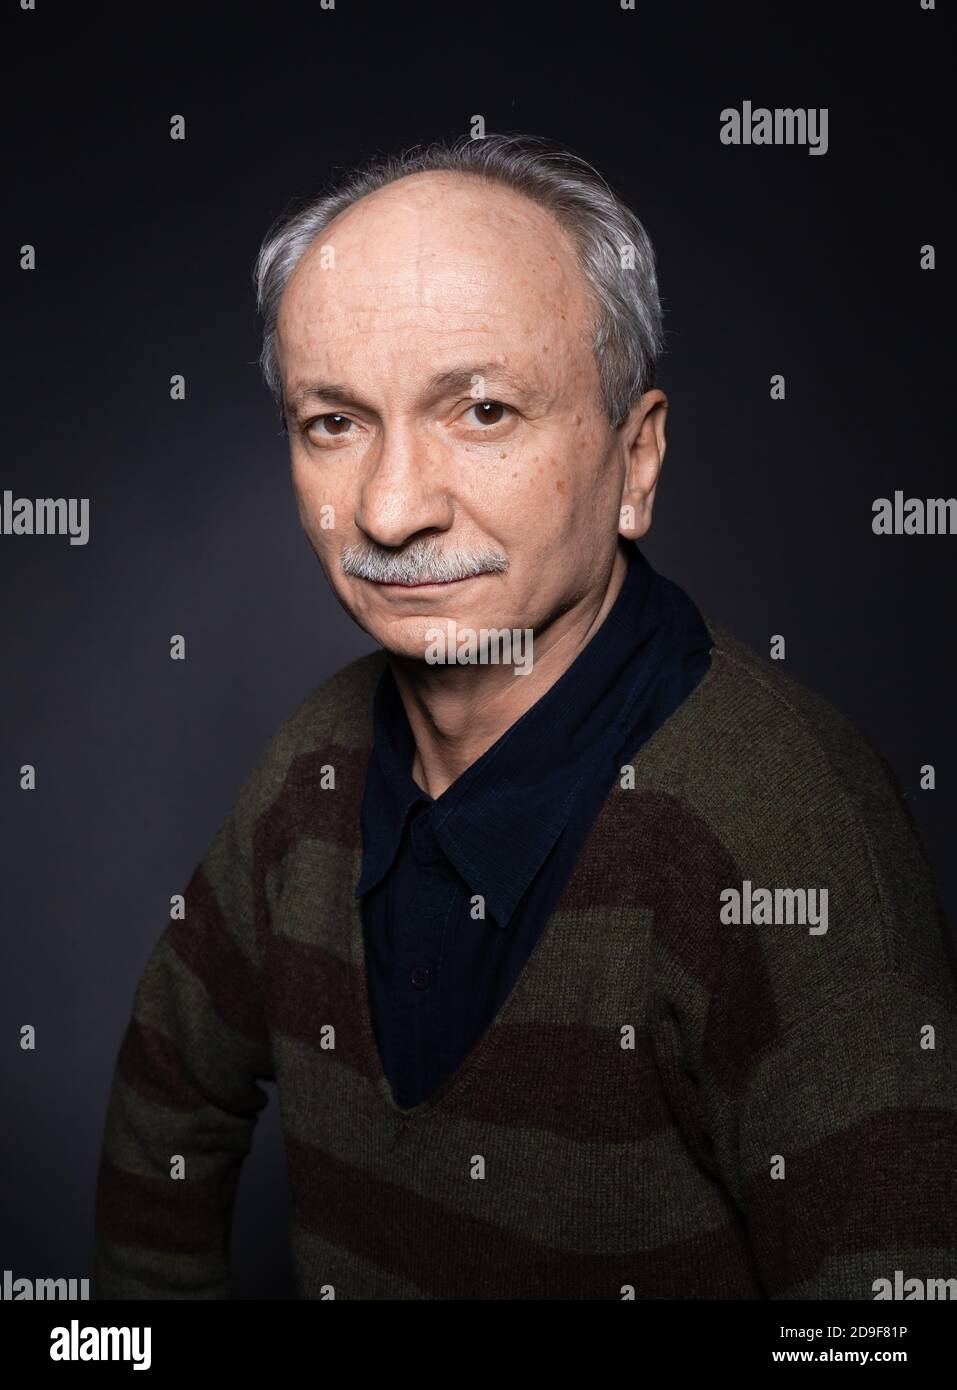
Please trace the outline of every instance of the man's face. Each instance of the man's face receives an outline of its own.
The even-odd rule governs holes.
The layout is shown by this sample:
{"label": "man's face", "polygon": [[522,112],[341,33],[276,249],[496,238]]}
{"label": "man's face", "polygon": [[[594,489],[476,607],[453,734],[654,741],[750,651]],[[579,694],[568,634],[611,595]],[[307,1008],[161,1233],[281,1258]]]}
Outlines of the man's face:
{"label": "man's face", "polygon": [[[407,177],[365,198],[334,220],[303,257],[285,288],[277,325],[295,492],[301,521],[337,597],[358,624],[394,655],[422,658],[429,629],[452,618],[458,627],[532,629],[537,641],[552,621],[606,584],[617,542],[625,460],[602,410],[591,339],[594,310],[570,241],[548,212],[512,191],[470,176],[432,173]],[[458,572],[486,571],[439,584],[385,583],[343,571],[343,555],[389,559],[416,556],[423,541]],[[407,581],[436,575],[424,561],[402,576]]]}

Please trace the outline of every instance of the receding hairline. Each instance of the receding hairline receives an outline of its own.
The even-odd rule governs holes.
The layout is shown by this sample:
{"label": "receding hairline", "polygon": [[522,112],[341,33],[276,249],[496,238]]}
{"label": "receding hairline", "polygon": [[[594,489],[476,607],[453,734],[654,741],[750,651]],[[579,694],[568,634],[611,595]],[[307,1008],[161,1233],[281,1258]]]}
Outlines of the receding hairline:
{"label": "receding hairline", "polygon": [[[366,204],[382,201],[406,183],[428,179],[453,180],[457,183],[480,182],[493,192],[498,192],[535,210],[555,234],[556,240],[564,248],[584,303],[591,314],[600,313],[601,309],[582,260],[577,240],[572,230],[565,226],[556,212],[529,194],[479,170],[428,170],[412,172],[360,196],[335,215],[305,249],[288,275],[276,311],[277,329],[288,290],[311,259],[311,253],[320,254],[323,246],[329,245],[332,229]],[[534,236],[534,226],[527,230]],[[591,321],[588,329],[594,329]]]}
{"label": "receding hairline", "polygon": [[395,201],[404,185],[442,182],[460,185],[464,192],[469,185],[484,185],[486,191],[500,194],[507,201],[517,202],[536,211],[565,240],[572,251],[578,250],[574,234],[563,222],[557,210],[525,190],[517,187],[491,172],[479,168],[471,169],[456,169],[414,170],[390,180],[379,187],[363,193],[334,215],[323,230],[323,236],[335,224],[344,220],[364,205],[379,202]]}

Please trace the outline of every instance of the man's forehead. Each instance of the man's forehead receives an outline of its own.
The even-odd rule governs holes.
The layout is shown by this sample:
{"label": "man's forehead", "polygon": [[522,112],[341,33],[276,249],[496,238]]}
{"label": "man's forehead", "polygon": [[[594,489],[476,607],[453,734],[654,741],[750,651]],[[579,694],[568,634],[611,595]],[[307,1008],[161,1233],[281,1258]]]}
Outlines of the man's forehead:
{"label": "man's forehead", "polygon": [[474,331],[476,316],[506,320],[520,317],[528,322],[560,310],[574,319],[581,293],[553,258],[520,254],[507,248],[438,245],[427,248],[405,248],[400,244],[341,247],[329,242],[324,264],[322,254],[308,257],[292,277],[280,305],[280,322],[308,322],[320,315],[332,326],[362,318],[362,331],[374,331],[393,317],[411,327],[460,327]]}
{"label": "man's forehead", "polygon": [[468,177],[430,182],[435,175],[406,178],[362,199],[333,220],[306,251],[290,279],[280,307],[280,318],[309,318],[319,307],[329,317],[362,314],[373,320],[394,313],[434,310],[450,318],[484,312],[496,315],[554,313],[560,300],[572,320],[589,296],[572,240],[547,210],[513,190],[484,184]]}
{"label": "man's forehead", "polygon": [[444,266],[432,260],[422,267],[404,267],[397,273],[389,266],[362,265],[360,274],[352,275],[344,265],[341,272],[305,278],[291,286],[280,307],[279,326],[294,325],[301,331],[320,333],[332,340],[357,332],[418,331],[477,332],[484,323],[505,323],[520,317],[527,323],[550,311],[557,297],[541,288],[521,294],[513,281],[506,281],[491,269],[461,257]]}

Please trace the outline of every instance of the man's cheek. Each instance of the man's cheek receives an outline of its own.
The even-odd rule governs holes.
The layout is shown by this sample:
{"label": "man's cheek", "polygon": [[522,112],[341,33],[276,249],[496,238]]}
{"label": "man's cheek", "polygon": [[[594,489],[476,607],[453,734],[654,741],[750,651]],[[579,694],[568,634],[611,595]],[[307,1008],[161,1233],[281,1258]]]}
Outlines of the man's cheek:
{"label": "man's cheek", "polygon": [[332,536],[342,536],[346,529],[345,522],[351,514],[336,494],[319,486],[297,488],[296,500],[300,520],[308,535],[317,544],[327,543]]}

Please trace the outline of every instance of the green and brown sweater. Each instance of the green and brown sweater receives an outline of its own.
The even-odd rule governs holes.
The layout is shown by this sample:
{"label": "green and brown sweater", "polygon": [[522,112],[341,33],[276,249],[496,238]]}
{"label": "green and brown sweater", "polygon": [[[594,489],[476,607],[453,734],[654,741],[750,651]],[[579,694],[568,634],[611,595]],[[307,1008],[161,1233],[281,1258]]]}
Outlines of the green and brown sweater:
{"label": "green and brown sweater", "polygon": [[[397,1109],[379,1062],[368,1009],[359,900],[360,806],[372,739],[371,698],[385,659],[381,652],[352,663],[320,687],[278,729],[185,890],[185,918],[169,921],[142,974],[114,1076],[97,1188],[97,1297],[219,1299],[230,1295],[229,1230],[236,1185],[266,1093],[258,1081],[276,1080],[291,1186],[291,1242],[300,1297],[377,1299],[873,1298],[876,1279],[957,1277],[957,999],[946,934],[923,851],[881,758],[843,716],[707,620],[716,647],[703,682],[640,750],[605,802],[563,894],[508,1000],[459,1070],[414,1111]],[[722,922],[722,893],[764,889],[827,889],[827,932],[797,922]]]}

